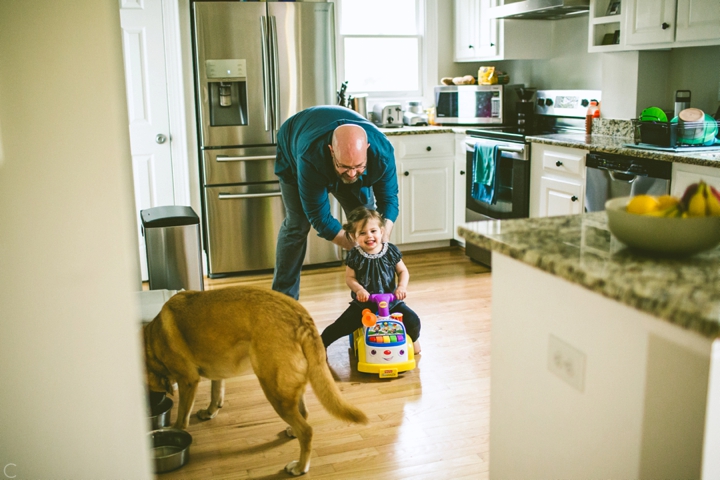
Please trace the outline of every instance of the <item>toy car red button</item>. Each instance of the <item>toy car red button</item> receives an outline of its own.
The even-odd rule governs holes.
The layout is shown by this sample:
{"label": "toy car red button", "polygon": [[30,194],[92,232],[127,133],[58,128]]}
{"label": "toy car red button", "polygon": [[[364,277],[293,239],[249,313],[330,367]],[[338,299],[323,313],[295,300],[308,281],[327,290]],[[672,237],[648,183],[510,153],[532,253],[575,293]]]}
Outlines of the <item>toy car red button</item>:
{"label": "toy car red button", "polygon": [[390,355],[393,353],[389,350],[385,350],[383,353],[385,354],[383,355]]}

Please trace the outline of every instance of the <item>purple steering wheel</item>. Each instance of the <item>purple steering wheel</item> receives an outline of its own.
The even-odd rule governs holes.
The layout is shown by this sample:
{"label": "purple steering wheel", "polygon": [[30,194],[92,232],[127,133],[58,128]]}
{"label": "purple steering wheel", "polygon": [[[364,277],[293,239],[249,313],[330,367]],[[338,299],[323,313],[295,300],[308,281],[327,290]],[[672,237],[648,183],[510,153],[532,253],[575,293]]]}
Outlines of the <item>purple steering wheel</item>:
{"label": "purple steering wheel", "polygon": [[378,315],[381,317],[389,317],[390,315],[389,307],[391,302],[395,300],[396,297],[391,293],[383,293],[381,294],[371,294],[369,297],[369,301],[375,302],[378,306]]}

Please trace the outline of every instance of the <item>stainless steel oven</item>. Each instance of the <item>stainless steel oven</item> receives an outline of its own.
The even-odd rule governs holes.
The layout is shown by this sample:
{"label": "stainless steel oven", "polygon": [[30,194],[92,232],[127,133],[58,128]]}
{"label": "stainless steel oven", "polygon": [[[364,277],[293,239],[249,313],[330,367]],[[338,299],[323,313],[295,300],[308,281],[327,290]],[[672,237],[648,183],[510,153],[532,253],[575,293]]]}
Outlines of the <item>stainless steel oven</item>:
{"label": "stainless steel oven", "polygon": [[[506,140],[468,136],[465,140],[466,150],[466,221],[473,221],[495,219],[525,218],[529,215],[530,146],[524,139]],[[475,183],[476,149],[482,146],[489,147],[495,154],[494,191],[491,199],[478,195]],[[486,265],[491,265],[489,252],[466,242],[466,254],[475,260]]]}
{"label": "stainless steel oven", "polygon": [[[530,144],[482,138],[467,137],[465,141],[466,147],[466,169],[468,173],[466,181],[466,221],[472,221],[494,219],[525,218],[529,215],[529,158]],[[486,145],[497,148],[494,189],[495,189],[494,201],[481,200],[473,196],[473,186],[475,151],[477,145]]]}

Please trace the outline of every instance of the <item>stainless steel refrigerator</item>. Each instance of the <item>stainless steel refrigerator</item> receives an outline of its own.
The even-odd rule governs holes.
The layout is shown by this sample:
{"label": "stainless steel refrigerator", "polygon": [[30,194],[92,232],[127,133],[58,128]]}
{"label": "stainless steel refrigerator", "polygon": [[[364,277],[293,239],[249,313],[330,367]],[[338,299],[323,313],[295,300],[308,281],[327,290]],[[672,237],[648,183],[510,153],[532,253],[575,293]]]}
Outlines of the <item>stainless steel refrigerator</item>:
{"label": "stainless steel refrigerator", "polygon": [[[310,106],[333,104],[335,99],[335,51],[334,12],[332,3],[300,2],[193,2],[193,31],[196,97],[200,151],[203,212],[203,239],[208,262],[208,274],[212,278],[244,272],[274,268],[277,233],[285,214],[277,178],[274,173],[277,131],[288,117]],[[342,249],[321,238],[311,229],[305,264],[318,264],[341,261]],[[333,213],[340,219],[341,209],[333,198]]]}

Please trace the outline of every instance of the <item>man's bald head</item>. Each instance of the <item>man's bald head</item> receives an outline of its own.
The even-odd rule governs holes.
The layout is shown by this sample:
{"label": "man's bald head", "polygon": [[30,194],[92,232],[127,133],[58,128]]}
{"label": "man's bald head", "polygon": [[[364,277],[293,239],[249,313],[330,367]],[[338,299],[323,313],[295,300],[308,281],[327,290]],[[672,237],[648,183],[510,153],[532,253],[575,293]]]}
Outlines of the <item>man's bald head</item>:
{"label": "man's bald head", "polygon": [[[366,151],[368,146],[367,141],[367,135],[364,129],[358,125],[350,124],[346,124],[336,128],[333,134],[332,141],[332,151],[337,161],[350,166],[354,166],[349,160],[356,158],[364,159],[366,155]],[[343,162],[344,160],[348,160],[348,164]]]}
{"label": "man's bald head", "polygon": [[352,124],[346,124],[338,127],[334,130],[332,138],[332,143],[329,147],[331,152],[337,173],[344,183],[352,183],[356,181],[361,173],[365,170],[367,163],[367,150],[369,146],[366,132],[362,127]]}

